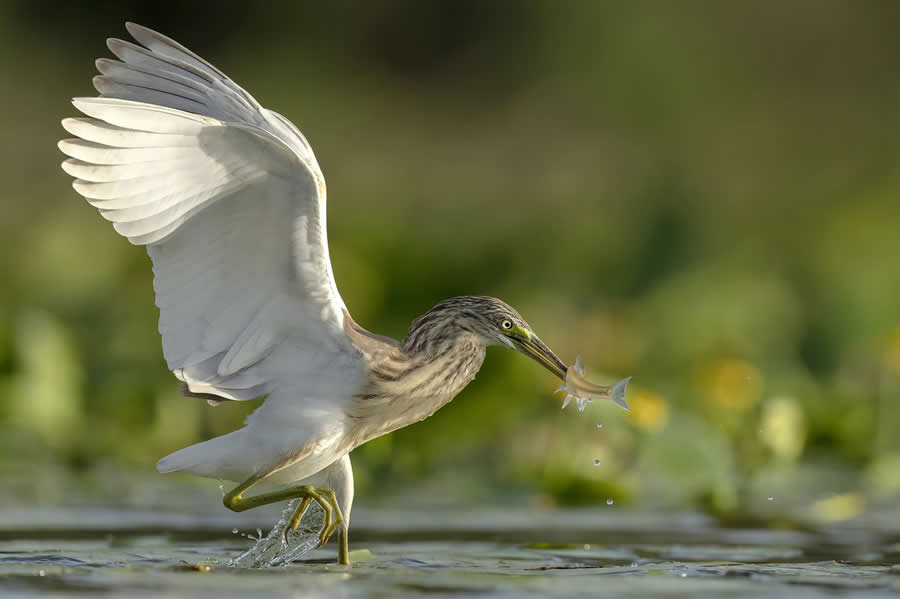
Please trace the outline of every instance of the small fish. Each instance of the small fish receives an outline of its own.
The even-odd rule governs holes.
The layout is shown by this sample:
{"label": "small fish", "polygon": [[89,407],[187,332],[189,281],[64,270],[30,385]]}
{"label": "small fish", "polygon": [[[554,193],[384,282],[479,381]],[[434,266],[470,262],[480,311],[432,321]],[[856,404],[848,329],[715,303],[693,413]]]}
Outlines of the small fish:
{"label": "small fish", "polygon": [[624,398],[626,387],[632,377],[627,377],[610,386],[602,386],[591,383],[584,378],[584,368],[582,358],[578,356],[574,365],[569,367],[567,371],[565,383],[555,391],[565,390],[567,395],[562,406],[564,409],[571,400],[575,399],[578,411],[583,411],[586,402],[590,402],[594,399],[610,399],[617,405],[630,412],[630,410]]}

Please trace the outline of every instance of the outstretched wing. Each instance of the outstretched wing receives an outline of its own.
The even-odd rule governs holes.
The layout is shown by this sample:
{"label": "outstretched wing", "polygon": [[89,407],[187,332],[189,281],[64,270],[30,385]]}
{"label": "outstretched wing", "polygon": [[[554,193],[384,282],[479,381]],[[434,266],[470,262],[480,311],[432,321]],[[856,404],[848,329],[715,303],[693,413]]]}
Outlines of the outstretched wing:
{"label": "outstretched wing", "polygon": [[339,400],[349,401],[363,379],[360,355],[344,331],[345,307],[335,284],[327,247],[324,179],[308,142],[288,120],[266,109],[215,67],[174,41],[138,25],[128,24],[127,29],[142,46],[114,39],[107,43],[119,60],[99,59],[96,65],[102,74],[93,80],[101,97],[74,99],[74,105],[88,117],[63,120],[64,128],[77,137],[58,144],[70,158],[61,166],[75,178],[74,187],[130,242],[145,246],[153,262],[154,281],[164,353],[168,366],[192,393],[241,401],[265,394],[316,403],[303,416],[324,423],[343,410]]}

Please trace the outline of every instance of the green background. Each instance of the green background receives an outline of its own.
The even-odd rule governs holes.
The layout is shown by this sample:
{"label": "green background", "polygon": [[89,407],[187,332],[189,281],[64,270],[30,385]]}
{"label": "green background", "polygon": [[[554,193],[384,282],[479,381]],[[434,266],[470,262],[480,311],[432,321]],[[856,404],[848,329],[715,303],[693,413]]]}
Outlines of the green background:
{"label": "green background", "polygon": [[375,332],[402,338],[411,320],[447,296],[492,294],[514,305],[564,361],[583,355],[591,378],[600,382],[632,374],[631,415],[605,404],[561,411],[556,381],[529,359],[492,349],[477,380],[437,415],[354,451],[358,503],[425,495],[453,504],[605,505],[704,510],[734,518],[800,513],[833,522],[900,500],[900,137],[900,4],[893,2],[806,1],[778,2],[421,2],[149,3],[94,1],[0,3],[0,64],[5,81],[0,107],[0,229],[4,243],[0,272],[0,468],[6,500],[55,504],[69,501],[68,486],[122,472],[152,472],[156,459],[187,444],[235,429],[258,402],[212,406],[182,397],[161,356],[149,258],[122,238],[72,190],[55,145],[72,96],[92,95],[93,58],[107,55],[104,37],[127,37],[122,22],[134,20],[177,39],[224,70],[263,104],[291,118],[312,143],[329,185],[329,236],[337,283],[356,320]]}

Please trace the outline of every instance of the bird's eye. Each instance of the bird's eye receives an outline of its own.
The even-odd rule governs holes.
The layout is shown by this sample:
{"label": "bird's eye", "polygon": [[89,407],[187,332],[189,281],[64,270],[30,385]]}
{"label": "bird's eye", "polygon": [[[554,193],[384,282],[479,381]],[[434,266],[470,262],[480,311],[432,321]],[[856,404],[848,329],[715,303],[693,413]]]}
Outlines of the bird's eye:
{"label": "bird's eye", "polygon": [[506,319],[501,322],[501,326],[504,330],[508,330],[512,328],[513,325],[511,321],[507,319]]}

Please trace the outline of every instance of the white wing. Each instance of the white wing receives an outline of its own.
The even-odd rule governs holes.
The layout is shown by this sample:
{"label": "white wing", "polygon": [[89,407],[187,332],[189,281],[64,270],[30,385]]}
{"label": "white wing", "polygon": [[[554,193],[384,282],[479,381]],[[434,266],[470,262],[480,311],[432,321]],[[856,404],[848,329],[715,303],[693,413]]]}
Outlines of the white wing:
{"label": "white wing", "polygon": [[145,245],[152,259],[164,354],[169,367],[190,391],[228,399],[250,399],[268,393],[271,401],[303,401],[304,438],[339,424],[344,405],[359,388],[362,370],[360,355],[343,330],[345,307],[334,282],[327,246],[324,180],[308,142],[285,118],[261,107],[251,96],[214,67],[174,41],[145,28],[129,23],[126,28],[145,48],[119,40],[109,40],[109,47],[121,61],[99,59],[95,85],[102,97],[74,100],[74,105],[90,118],[65,119],[63,126],[78,138],[61,141],[60,149],[71,158],[63,163],[64,170],[75,178],[74,187],[131,243]]}

